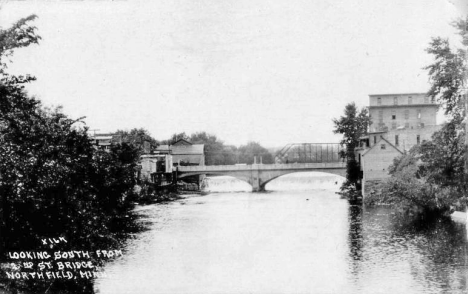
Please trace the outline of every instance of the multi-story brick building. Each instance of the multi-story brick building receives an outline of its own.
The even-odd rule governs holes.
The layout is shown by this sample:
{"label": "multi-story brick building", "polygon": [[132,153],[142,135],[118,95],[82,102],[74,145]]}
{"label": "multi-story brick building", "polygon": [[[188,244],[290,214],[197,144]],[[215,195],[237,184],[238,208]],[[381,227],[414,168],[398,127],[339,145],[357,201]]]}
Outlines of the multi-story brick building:
{"label": "multi-story brick building", "polygon": [[389,177],[388,172],[388,168],[392,163],[394,158],[399,155],[426,140],[430,140],[433,133],[441,128],[436,123],[438,105],[431,100],[425,93],[407,93],[403,94],[391,94],[369,95],[369,112],[371,119],[368,135],[361,139],[361,147],[356,150],[363,176],[362,181],[364,194],[372,182],[379,181]]}
{"label": "multi-story brick building", "polygon": [[436,125],[436,118],[438,107],[425,93],[410,93],[406,94],[395,94],[369,95],[369,112],[371,119],[371,123],[369,131],[369,140],[368,145],[371,147],[378,142],[379,137],[385,138],[395,146],[407,151],[413,146],[420,143],[424,140],[428,140],[437,128]]}

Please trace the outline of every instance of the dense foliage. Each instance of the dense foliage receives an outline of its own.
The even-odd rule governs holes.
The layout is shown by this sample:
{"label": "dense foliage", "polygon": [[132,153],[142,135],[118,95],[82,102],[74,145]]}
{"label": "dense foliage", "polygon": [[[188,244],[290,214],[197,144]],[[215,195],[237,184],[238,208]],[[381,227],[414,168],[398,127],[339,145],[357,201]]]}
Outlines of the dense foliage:
{"label": "dense foliage", "polygon": [[360,173],[359,164],[356,159],[355,154],[355,148],[359,147],[359,139],[368,132],[367,131],[370,122],[370,118],[366,108],[359,110],[358,109],[354,102],[345,105],[344,115],[337,119],[332,119],[335,126],[334,133],[343,135],[343,138],[340,142],[341,146],[345,147],[340,153],[341,158],[345,159],[347,163],[346,181],[343,183],[343,187],[347,187],[351,186],[356,187],[360,177]]}
{"label": "dense foliage", "polygon": [[134,128],[130,130],[117,130],[115,134],[120,137],[120,142],[129,144],[135,146],[140,152],[140,154],[147,153],[154,151],[159,144],[157,140],[153,138],[147,130],[143,128]]}
{"label": "dense foliage", "polygon": [[29,97],[24,88],[24,83],[34,80],[31,76],[12,76],[7,73],[5,58],[9,58],[14,50],[37,42],[40,38],[36,35],[35,28],[27,24],[36,17],[32,16],[21,20],[8,30],[0,30],[0,53],[1,63],[0,102],[0,255],[3,259],[7,250],[37,250],[41,238],[50,237],[65,237],[68,243],[63,245],[61,249],[88,250],[114,248],[118,245],[113,227],[117,218],[128,211],[130,204],[127,200],[132,193],[135,183],[135,172],[139,149],[128,143],[113,145],[109,151],[105,151],[96,149],[87,133],[87,129],[81,119],[74,120],[66,116],[60,108],[50,109],[43,106],[38,99]]}
{"label": "dense foliage", "polygon": [[463,132],[457,130],[454,123],[446,123],[442,129],[434,134],[431,141],[427,141],[415,146],[407,153],[395,158],[389,169],[391,177],[383,186],[382,195],[369,196],[366,200],[367,204],[372,204],[376,202],[383,202],[389,204],[393,204],[403,212],[419,214],[436,214],[445,213],[455,208],[463,209],[466,204],[466,182],[464,172],[464,143],[465,137]]}
{"label": "dense foliage", "polygon": [[[447,213],[453,209],[464,210],[466,206],[467,184],[468,183],[465,171],[466,146],[465,134],[466,124],[463,120],[466,116],[465,101],[467,73],[466,69],[467,63],[465,50],[451,48],[448,40],[438,37],[431,40],[427,52],[434,57],[434,63],[426,67],[430,79],[431,87],[427,94],[442,107],[450,120],[441,129],[433,135],[431,140],[413,147],[408,153],[396,158],[390,169],[391,178],[384,184],[382,194],[369,197],[365,200],[369,204],[376,202],[392,203],[407,213],[416,213],[420,215]],[[458,20],[453,24],[460,34],[463,45],[468,46],[467,20]]]}
{"label": "dense foliage", "polygon": [[260,159],[263,164],[270,164],[274,163],[274,159],[271,153],[265,148],[256,142],[249,142],[245,145],[240,146],[238,150],[239,156],[239,162],[250,164],[254,163],[255,159],[253,158],[256,156],[257,163],[260,163]]}
{"label": "dense foliage", "polygon": [[[464,89],[466,85],[467,76],[466,65],[467,67],[466,55],[466,51],[462,49],[455,49],[451,48],[449,41],[440,37],[437,37],[432,39],[426,51],[434,57],[434,63],[426,67],[430,79],[431,87],[427,94],[434,100],[438,102],[445,110],[445,114],[450,116],[455,123],[460,123],[464,117]],[[453,24],[458,31],[464,46],[468,46],[468,18],[465,20],[458,20]]]}
{"label": "dense foliage", "polygon": [[188,140],[194,144],[204,144],[205,160],[205,165],[235,164],[234,159],[230,155],[225,148],[224,142],[219,139],[216,135],[205,133],[207,132],[199,132],[192,134]]}
{"label": "dense foliage", "polygon": [[258,158],[256,163],[260,163],[260,156],[261,158],[261,162],[265,164],[270,164],[274,163],[273,155],[265,148],[256,142],[249,142],[245,145],[238,147],[231,145],[227,145],[215,135],[204,132],[198,132],[188,135],[184,131],[184,133],[173,134],[169,140],[161,141],[164,144],[173,144],[179,140],[183,139],[195,144],[204,144],[205,161],[205,165],[230,165],[238,163],[247,164],[254,164],[254,157]]}

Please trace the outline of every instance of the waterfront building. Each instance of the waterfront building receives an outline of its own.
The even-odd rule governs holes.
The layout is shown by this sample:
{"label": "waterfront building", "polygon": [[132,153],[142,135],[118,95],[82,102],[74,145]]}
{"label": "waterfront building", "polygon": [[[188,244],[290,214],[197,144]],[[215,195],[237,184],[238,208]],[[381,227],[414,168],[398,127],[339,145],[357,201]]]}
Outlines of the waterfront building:
{"label": "waterfront building", "polygon": [[[145,179],[154,182],[154,179],[158,177],[163,178],[171,174],[175,170],[174,167],[180,166],[201,165],[205,165],[204,144],[193,144],[186,140],[181,139],[171,145],[158,145],[151,154],[146,154],[141,156],[140,164],[141,166],[140,175],[140,179]],[[192,180],[198,183],[200,176],[194,176]]]}
{"label": "waterfront building", "polygon": [[424,93],[405,93],[403,94],[385,94],[369,95],[369,113],[371,120],[368,134],[361,138],[360,147],[356,149],[356,155],[361,168],[362,186],[364,195],[375,184],[389,177],[388,168],[392,163],[394,158],[426,140],[430,140],[433,133],[442,127],[436,124],[436,120],[438,105],[433,101]]}
{"label": "waterfront building", "polygon": [[436,130],[440,128],[436,123],[436,118],[438,107],[425,93],[407,93],[405,94],[391,94],[369,95],[369,113],[371,120],[368,136],[369,141],[368,144],[371,147],[378,142],[379,137],[385,138],[396,146],[403,150],[408,150],[415,145],[419,144],[424,140],[428,140]]}
{"label": "waterfront building", "polygon": [[193,144],[185,139],[181,139],[171,145],[159,145],[156,149],[154,153],[157,154],[171,154],[172,156],[173,163],[175,166],[182,165],[205,165],[204,144]]}

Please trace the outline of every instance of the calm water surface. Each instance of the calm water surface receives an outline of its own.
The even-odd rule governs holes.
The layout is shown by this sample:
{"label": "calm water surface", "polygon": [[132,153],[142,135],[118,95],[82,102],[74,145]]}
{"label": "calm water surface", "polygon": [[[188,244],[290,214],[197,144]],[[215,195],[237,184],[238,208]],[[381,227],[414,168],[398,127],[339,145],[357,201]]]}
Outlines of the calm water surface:
{"label": "calm water surface", "polygon": [[[98,293],[352,293],[466,293],[468,273],[466,226],[449,222],[436,222],[425,227],[405,226],[394,221],[390,210],[382,208],[366,209],[350,205],[335,193],[339,185],[333,178],[300,178],[296,177],[280,179],[266,188],[277,190],[268,193],[226,192],[190,197],[171,203],[138,207],[142,222],[148,226],[148,230],[136,235],[134,239],[129,240],[123,257],[106,266],[105,273],[111,276],[96,281],[95,288]],[[250,189],[230,179],[218,178],[209,183],[210,189]]]}

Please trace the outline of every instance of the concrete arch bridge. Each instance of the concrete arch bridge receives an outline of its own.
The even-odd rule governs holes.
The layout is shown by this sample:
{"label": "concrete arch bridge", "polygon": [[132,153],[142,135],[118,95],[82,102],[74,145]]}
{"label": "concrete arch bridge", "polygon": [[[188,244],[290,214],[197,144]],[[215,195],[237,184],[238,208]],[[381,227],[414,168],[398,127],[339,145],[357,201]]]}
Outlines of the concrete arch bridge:
{"label": "concrete arch bridge", "polygon": [[263,164],[241,165],[228,165],[206,166],[178,166],[178,178],[180,179],[191,176],[198,175],[218,175],[231,176],[249,183],[252,187],[254,192],[264,191],[267,183],[283,175],[299,172],[307,172],[314,171],[335,174],[344,177],[346,176],[346,162],[338,162],[304,163],[280,164]]}

